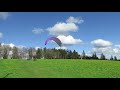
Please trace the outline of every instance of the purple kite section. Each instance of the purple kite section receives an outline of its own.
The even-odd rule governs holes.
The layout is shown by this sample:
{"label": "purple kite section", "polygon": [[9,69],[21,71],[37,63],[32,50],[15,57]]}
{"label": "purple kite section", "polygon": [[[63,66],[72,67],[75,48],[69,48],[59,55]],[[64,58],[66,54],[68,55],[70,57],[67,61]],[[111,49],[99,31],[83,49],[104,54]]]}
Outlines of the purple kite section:
{"label": "purple kite section", "polygon": [[53,40],[61,47],[62,46],[62,42],[56,37],[52,37],[48,38],[45,42],[45,45],[47,45],[48,41]]}

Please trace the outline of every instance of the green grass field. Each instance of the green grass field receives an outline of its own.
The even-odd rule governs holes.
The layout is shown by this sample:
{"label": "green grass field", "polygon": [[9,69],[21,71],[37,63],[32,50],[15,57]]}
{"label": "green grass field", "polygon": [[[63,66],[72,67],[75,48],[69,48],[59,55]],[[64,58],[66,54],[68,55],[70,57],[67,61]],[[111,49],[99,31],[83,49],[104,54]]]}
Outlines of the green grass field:
{"label": "green grass field", "polygon": [[13,73],[9,75],[8,74],[7,78],[120,78],[120,61],[115,61],[97,60],[66,60],[62,59],[64,60],[39,60],[35,61],[31,60],[30,61],[24,60],[0,60],[0,78],[6,77],[5,76],[9,73]]}

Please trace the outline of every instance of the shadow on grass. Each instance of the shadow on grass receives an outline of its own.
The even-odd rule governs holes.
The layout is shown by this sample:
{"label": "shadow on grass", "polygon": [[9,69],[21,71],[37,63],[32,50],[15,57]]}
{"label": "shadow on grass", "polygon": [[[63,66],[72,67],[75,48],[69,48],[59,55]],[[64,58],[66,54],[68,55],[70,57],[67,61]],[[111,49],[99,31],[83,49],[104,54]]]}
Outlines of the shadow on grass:
{"label": "shadow on grass", "polygon": [[14,74],[12,73],[8,73],[7,75],[2,78],[4,78],[8,77],[10,74]]}

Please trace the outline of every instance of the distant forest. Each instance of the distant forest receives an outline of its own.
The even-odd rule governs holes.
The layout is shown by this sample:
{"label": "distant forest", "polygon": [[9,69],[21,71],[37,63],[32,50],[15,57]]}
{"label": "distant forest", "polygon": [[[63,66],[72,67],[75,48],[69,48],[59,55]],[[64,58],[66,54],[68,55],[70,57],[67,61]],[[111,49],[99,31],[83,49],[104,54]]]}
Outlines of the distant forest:
{"label": "distant forest", "polygon": [[11,47],[8,45],[1,45],[0,43],[0,59],[25,59],[30,60],[35,58],[38,59],[44,59],[42,58],[47,59],[89,59],[90,61],[90,59],[94,60],[92,59],[97,60],[118,60],[116,56],[111,56],[110,59],[106,59],[105,55],[102,52],[100,57],[99,59],[95,51],[92,55],[93,56],[88,56],[86,55],[84,49],[81,55],[80,54],[79,55],[77,51],[73,50],[74,51],[69,50],[59,49],[51,48],[53,49],[47,49],[46,47],[44,48],[40,48],[36,49],[31,47],[30,48],[22,47]]}

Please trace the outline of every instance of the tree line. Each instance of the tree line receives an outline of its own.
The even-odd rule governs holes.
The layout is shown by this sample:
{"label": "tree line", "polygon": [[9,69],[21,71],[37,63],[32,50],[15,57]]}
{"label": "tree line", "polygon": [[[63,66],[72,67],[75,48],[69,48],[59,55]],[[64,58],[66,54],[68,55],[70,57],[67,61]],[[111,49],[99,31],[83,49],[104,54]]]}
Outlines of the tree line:
{"label": "tree line", "polygon": [[[54,49],[56,48],[49,49],[45,47],[46,48],[40,48],[36,49],[31,47],[30,48],[24,47],[19,47],[13,46],[15,47],[11,47],[8,45],[1,45],[0,43],[0,58],[3,59],[29,59],[27,60],[36,59],[43,59],[41,58],[46,59],[89,59],[90,61],[90,59],[94,60],[92,59],[97,60],[107,60],[104,54],[102,52],[100,57],[99,59],[95,51],[92,55],[93,56],[88,56],[86,55],[84,49],[81,55],[76,51],[74,49],[73,51],[69,50],[59,49]],[[113,57],[112,55],[109,60],[117,60],[117,57],[115,56]]]}

